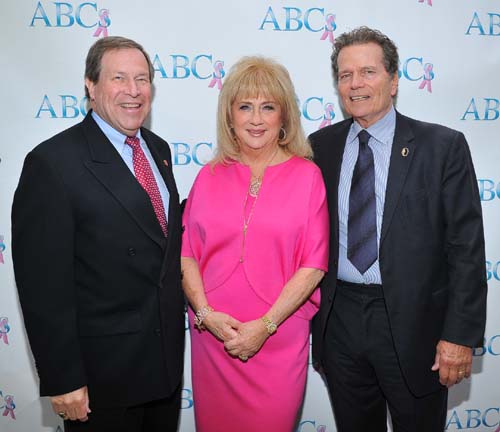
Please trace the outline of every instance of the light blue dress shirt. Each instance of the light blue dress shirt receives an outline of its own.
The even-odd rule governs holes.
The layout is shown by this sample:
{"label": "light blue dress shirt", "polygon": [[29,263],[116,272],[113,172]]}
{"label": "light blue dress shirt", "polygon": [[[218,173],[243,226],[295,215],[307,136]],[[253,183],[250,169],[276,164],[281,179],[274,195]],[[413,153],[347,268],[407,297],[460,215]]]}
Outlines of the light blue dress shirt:
{"label": "light blue dress shirt", "polygon": [[[116,130],[106,122],[94,111],[92,111],[91,115],[105,135],[115,148],[123,160],[134,176],[135,176],[133,165],[133,151],[131,147],[125,143],[126,136]],[[168,221],[169,199],[169,193],[164,181],[152,156],[150,151],[141,135],[139,130],[136,137],[139,138],[141,147],[152,169],[156,182],[158,186],[164,207],[167,221]]]}
{"label": "light blue dress shirt", "polygon": [[[347,258],[347,247],[349,199],[352,177],[359,150],[359,142],[357,135],[363,128],[354,121],[347,136],[343,157],[340,176],[338,199],[339,233],[339,256],[338,279],[354,283],[371,284],[382,284],[381,277],[378,258],[365,273],[361,274]],[[381,119],[367,129],[371,136],[368,144],[373,153],[374,159],[376,207],[377,245],[380,246],[380,236],[382,224],[386,188],[393,140],[395,131],[396,114],[393,106],[390,111]]]}

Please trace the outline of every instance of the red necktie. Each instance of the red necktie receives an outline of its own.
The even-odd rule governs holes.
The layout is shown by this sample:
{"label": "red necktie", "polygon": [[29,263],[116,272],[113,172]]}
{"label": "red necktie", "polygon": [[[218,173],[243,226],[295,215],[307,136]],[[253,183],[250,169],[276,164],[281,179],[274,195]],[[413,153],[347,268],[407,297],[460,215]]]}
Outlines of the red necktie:
{"label": "red necktie", "polygon": [[167,235],[167,224],[164,206],[163,203],[160,192],[150,165],[141,147],[139,138],[135,137],[127,137],[125,143],[133,149],[133,166],[136,178],[145,191],[148,193],[157,218],[164,234]]}

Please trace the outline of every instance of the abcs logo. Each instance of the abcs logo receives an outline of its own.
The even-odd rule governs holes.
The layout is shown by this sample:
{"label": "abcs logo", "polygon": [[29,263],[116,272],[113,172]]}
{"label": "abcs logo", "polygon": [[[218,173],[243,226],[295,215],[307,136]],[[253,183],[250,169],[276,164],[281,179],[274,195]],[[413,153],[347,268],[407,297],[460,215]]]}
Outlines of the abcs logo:
{"label": "abcs logo", "polygon": [[173,165],[188,165],[192,163],[201,166],[205,165],[213,156],[213,145],[209,142],[202,142],[191,144],[180,142],[172,142],[171,147],[173,161]]}
{"label": "abcs logo", "polygon": [[496,198],[500,199],[500,182],[496,184],[493,180],[489,179],[477,179],[478,183],[479,193],[481,201],[490,201]]}
{"label": "abcs logo", "polygon": [[157,53],[153,58],[153,66],[155,71],[158,72],[160,79],[186,79],[191,77],[200,80],[206,80],[211,79],[208,87],[212,88],[216,87],[220,90],[222,86],[222,80],[225,76],[224,63],[221,59],[214,60],[213,54],[198,54],[191,58],[189,56],[181,54],[171,54],[167,59],[162,61]]}
{"label": "abcs logo", "polygon": [[193,394],[192,389],[187,388],[183,388],[182,390],[181,397],[181,409],[190,409],[193,407],[194,403],[193,398]]}
{"label": "abcs logo", "polygon": [[500,270],[499,265],[500,267],[500,261],[495,262],[487,261],[486,262],[486,272],[487,280],[489,280],[493,278],[498,281],[500,281]]}
{"label": "abcs logo", "polygon": [[6,246],[4,242],[4,236],[2,235],[0,235],[0,264],[4,264],[4,260],[3,253],[6,249]]}
{"label": "abcs logo", "polygon": [[56,9],[47,11],[39,0],[33,15],[29,26],[33,27],[40,24],[48,27],[67,28],[76,25],[86,29],[90,29],[97,27],[93,35],[95,38],[101,36],[108,37],[108,29],[111,24],[111,20],[109,14],[109,10],[105,8],[99,9],[96,3],[84,2],[74,6],[70,3],[64,2],[54,2],[48,7]]}
{"label": "abcs logo", "polygon": [[3,408],[3,411],[2,416],[6,417],[10,417],[11,419],[16,420],[16,417],[14,411],[16,407],[16,406],[14,402],[14,396],[10,395],[3,395],[2,391],[0,389],[0,413]]}
{"label": "abcs logo", "polygon": [[72,119],[78,117],[79,115],[86,116],[87,112],[87,98],[85,97],[78,99],[75,95],[65,94],[57,95],[57,97],[50,97],[46,94],[45,94],[34,118],[40,118],[43,116],[47,115],[51,118],[68,118]]}
{"label": "abcs logo", "polygon": [[480,357],[486,354],[496,356],[500,356],[500,334],[498,334],[493,336],[488,339],[485,338],[482,347],[477,347],[473,349],[473,356]]}
{"label": "abcs logo", "polygon": [[432,6],[432,0],[418,0],[419,3],[423,3],[425,2],[428,4],[426,5]]}
{"label": "abcs logo", "polygon": [[419,90],[426,89],[428,93],[432,93],[432,81],[435,76],[433,63],[424,61],[423,57],[411,57],[402,62],[402,68],[398,72],[399,78],[404,78],[413,82],[420,82]]}
{"label": "abcs logo", "polygon": [[311,8],[303,10],[296,7],[284,7],[275,10],[272,6],[269,6],[260,25],[259,30],[267,30],[293,32],[304,30],[315,33],[322,32],[320,40],[329,40],[333,45],[334,39],[333,33],[337,27],[335,20],[335,15],[331,13],[326,13],[324,8]]}
{"label": "abcs logo", "polygon": [[328,101],[322,97],[313,96],[307,98],[303,103],[299,103],[300,112],[304,119],[313,122],[317,122],[321,121],[318,128],[319,129],[332,124],[332,121],[335,117],[334,103]]}
{"label": "abcs logo", "polygon": [[300,422],[296,432],[326,432],[327,430],[325,425],[317,425],[317,422],[313,420],[304,420]]}
{"label": "abcs logo", "polygon": [[477,98],[472,97],[461,119],[462,120],[481,120],[492,121],[497,120],[500,116],[500,100],[495,98]]}
{"label": "abcs logo", "polygon": [[500,425],[500,408],[496,407],[491,407],[482,411],[478,409],[466,409],[462,411],[453,410],[447,422],[445,430],[467,430],[481,428],[480,430],[483,431],[483,427],[493,428]]}
{"label": "abcs logo", "polygon": [[2,340],[5,345],[9,345],[8,336],[9,330],[10,332],[10,327],[8,323],[8,318],[6,317],[0,317],[0,340],[1,342]]}
{"label": "abcs logo", "polygon": [[470,23],[465,33],[466,35],[470,35],[474,34],[478,36],[500,36],[500,14],[496,13],[487,13],[485,17],[483,14],[482,20],[477,12],[474,12]]}

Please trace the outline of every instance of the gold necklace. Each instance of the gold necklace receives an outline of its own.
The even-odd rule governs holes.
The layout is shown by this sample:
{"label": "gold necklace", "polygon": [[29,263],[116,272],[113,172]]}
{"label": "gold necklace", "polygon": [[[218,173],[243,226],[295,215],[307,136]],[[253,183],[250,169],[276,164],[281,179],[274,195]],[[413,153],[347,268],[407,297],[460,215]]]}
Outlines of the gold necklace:
{"label": "gold necklace", "polygon": [[[242,248],[240,258],[239,260],[241,264],[244,260],[244,254],[246,243],[247,232],[258,198],[264,174],[266,169],[271,163],[278,152],[279,146],[273,153],[270,159],[266,163],[263,170],[262,174],[256,178],[251,174],[250,184],[246,194],[243,206],[243,233]],[[247,218],[245,214],[249,196],[253,196],[254,200],[251,207]]]}
{"label": "gold necklace", "polygon": [[[273,160],[277,153],[279,149],[279,147],[277,147],[275,151],[273,153],[270,158],[264,165],[263,171],[260,175],[256,176],[251,173],[251,178],[248,192],[251,196],[255,198],[258,194],[261,186],[264,173],[267,167]],[[251,167],[250,170],[251,172]]]}

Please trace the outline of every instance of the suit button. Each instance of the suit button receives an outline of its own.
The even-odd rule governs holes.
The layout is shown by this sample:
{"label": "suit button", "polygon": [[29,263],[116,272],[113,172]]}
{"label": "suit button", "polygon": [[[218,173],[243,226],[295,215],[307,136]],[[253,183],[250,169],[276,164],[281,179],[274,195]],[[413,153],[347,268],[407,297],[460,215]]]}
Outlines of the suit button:
{"label": "suit button", "polygon": [[128,255],[130,256],[134,256],[136,255],[136,251],[134,247],[133,249],[132,247],[128,249]]}
{"label": "suit button", "polygon": [[154,329],[154,333],[158,336],[161,336],[161,330],[159,328],[155,328],[157,329]]}

